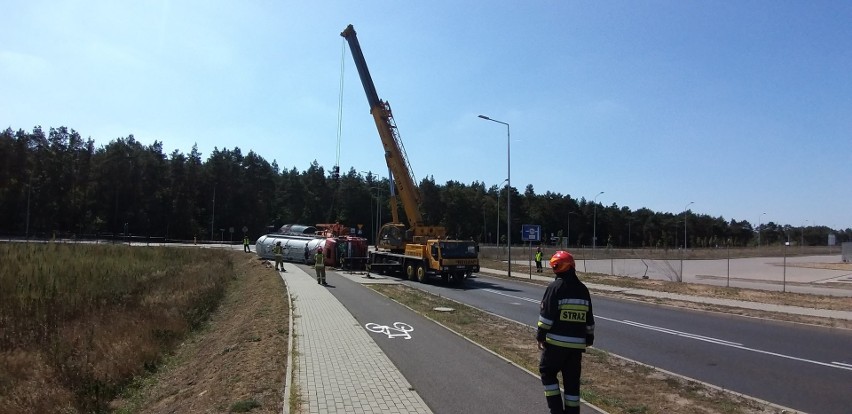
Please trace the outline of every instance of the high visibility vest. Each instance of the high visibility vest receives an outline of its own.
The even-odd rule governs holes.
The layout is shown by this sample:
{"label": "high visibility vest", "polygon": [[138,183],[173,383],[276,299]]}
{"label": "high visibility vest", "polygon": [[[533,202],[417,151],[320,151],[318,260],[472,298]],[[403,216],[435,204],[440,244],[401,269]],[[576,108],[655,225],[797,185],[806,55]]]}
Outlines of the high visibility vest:
{"label": "high visibility vest", "polygon": [[283,253],[283,247],[280,245],[275,245],[273,249],[273,251],[276,256],[284,254]]}
{"label": "high visibility vest", "polygon": [[539,262],[542,261],[542,256],[543,256],[542,252],[538,251],[535,256],[535,261]]}
{"label": "high visibility vest", "polygon": [[318,268],[323,268],[325,267],[324,262],[324,258],[322,253],[317,253],[315,256],[315,267]]}
{"label": "high visibility vest", "polygon": [[248,237],[244,237],[243,244],[246,246],[250,245],[249,244],[249,239]]}

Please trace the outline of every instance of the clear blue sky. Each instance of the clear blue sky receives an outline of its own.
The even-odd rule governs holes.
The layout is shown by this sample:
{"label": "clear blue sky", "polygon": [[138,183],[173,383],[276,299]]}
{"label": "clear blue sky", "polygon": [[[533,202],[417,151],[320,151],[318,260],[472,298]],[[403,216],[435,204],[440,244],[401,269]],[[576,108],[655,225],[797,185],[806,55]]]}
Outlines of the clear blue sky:
{"label": "clear blue sky", "polygon": [[[430,175],[441,185],[449,180],[496,185],[506,178],[507,148],[506,127],[477,118],[480,113],[511,124],[512,185],[522,191],[530,183],[538,194],[550,191],[591,199],[602,190],[598,202],[679,214],[690,201],[692,212],[751,222],[852,228],[852,1],[428,1],[125,1],[5,0],[0,41],[0,128],[69,127],[101,144],[132,134],[145,145],[162,140],[166,152],[188,152],[196,142],[205,160],[214,147],[252,150],[283,168],[305,170],[314,159],[328,170],[337,162],[338,112],[343,110],[339,163],[342,170],[372,171],[387,176],[382,149],[350,54],[339,34],[349,24],[354,24],[380,98],[390,102],[417,180]],[[343,106],[338,106],[343,64]]]}

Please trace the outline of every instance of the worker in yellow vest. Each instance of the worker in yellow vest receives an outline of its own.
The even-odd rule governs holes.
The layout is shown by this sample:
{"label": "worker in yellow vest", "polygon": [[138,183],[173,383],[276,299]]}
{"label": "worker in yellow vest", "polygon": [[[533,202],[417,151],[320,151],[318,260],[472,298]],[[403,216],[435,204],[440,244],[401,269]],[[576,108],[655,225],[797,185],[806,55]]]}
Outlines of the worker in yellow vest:
{"label": "worker in yellow vest", "polygon": [[275,269],[284,271],[283,260],[283,253],[284,249],[280,241],[277,241],[274,247],[273,246],[273,251],[275,259]]}
{"label": "worker in yellow vest", "polygon": [[317,283],[323,285],[327,285],[326,280],[326,276],[323,252],[321,246],[317,251],[315,255],[315,267],[317,278]]}
{"label": "worker in yellow vest", "polygon": [[536,272],[538,273],[542,273],[543,271],[542,264],[543,254],[541,248],[542,247],[538,247],[535,256]]}
{"label": "worker in yellow vest", "polygon": [[250,250],[249,243],[250,243],[249,239],[247,235],[244,235],[243,242],[244,248],[244,252],[251,252]]}

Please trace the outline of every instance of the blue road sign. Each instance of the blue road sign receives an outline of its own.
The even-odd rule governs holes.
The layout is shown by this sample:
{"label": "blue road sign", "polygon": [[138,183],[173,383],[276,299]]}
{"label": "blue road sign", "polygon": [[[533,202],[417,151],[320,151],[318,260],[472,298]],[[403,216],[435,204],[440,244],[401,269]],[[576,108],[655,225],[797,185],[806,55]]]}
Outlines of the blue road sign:
{"label": "blue road sign", "polygon": [[522,227],[522,241],[540,241],[541,232],[540,225],[524,224]]}

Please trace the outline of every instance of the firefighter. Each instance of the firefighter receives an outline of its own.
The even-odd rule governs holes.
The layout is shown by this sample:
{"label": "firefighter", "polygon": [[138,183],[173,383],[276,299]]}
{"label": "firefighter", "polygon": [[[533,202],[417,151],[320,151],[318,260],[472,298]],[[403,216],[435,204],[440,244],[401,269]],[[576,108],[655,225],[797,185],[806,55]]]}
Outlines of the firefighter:
{"label": "firefighter", "polygon": [[[550,258],[550,264],[556,276],[555,280],[549,284],[542,299],[536,339],[542,352],[539,367],[548,407],[552,413],[580,414],[580,383],[582,355],[587,346],[592,346],[594,341],[594,319],[591,300],[588,288],[577,278],[574,257],[568,251],[558,251]],[[561,393],[557,376],[560,371],[562,375],[564,383],[564,397]]]}
{"label": "firefighter", "polygon": [[542,262],[543,254],[541,248],[542,247],[538,247],[535,256],[536,272],[538,273],[542,273],[543,271],[542,266]]}
{"label": "firefighter", "polygon": [[326,280],[326,274],[325,269],[324,258],[322,248],[318,248],[315,257],[315,267],[317,278],[317,283],[323,285],[327,285]]}
{"label": "firefighter", "polygon": [[277,241],[275,246],[273,247],[273,251],[275,259],[275,269],[280,270],[284,271],[283,260],[283,248],[280,241]]}
{"label": "firefighter", "polygon": [[244,251],[245,252],[251,252],[250,250],[249,243],[249,239],[247,235],[244,235],[243,241]]}

